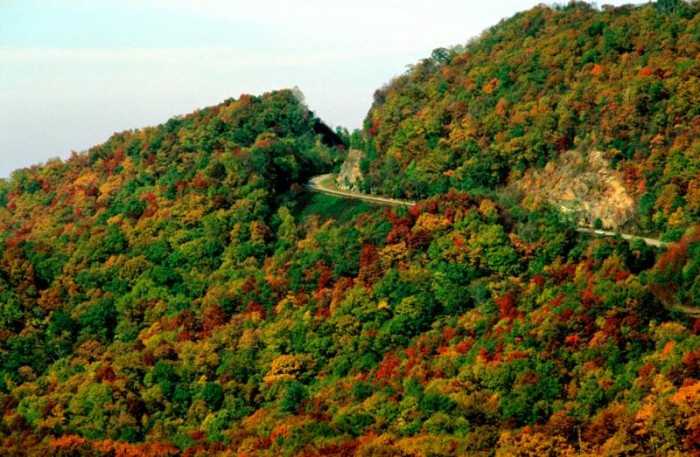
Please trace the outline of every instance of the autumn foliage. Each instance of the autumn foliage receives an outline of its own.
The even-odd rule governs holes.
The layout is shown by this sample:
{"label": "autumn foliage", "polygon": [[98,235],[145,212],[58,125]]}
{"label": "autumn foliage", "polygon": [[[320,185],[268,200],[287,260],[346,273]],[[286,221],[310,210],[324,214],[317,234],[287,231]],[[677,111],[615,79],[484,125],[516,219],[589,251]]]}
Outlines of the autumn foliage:
{"label": "autumn foliage", "polygon": [[601,151],[613,168],[624,175],[627,193],[637,198],[635,224],[651,232],[686,228],[700,217],[700,147],[698,99],[699,81],[698,3],[673,0],[673,14],[658,4],[598,8],[580,1],[552,6],[540,5],[488,29],[465,45],[438,49],[378,91],[364,126],[366,160],[364,190],[411,199],[444,193],[450,188],[465,190],[497,189],[512,182],[529,170],[540,169],[571,148],[586,157],[590,151]]}
{"label": "autumn foliage", "polygon": [[[120,133],[87,152],[15,172],[0,188],[0,455],[195,456],[222,455],[504,455],[695,455],[700,453],[700,404],[699,235],[693,198],[697,173],[694,103],[683,105],[697,64],[681,57],[698,47],[696,4],[596,10],[577,1],[563,8],[537,7],[501,24],[464,49],[440,50],[379,93],[368,124],[369,148],[377,148],[366,165],[371,189],[421,199],[412,209],[381,207],[309,192],[303,185],[310,176],[331,171],[340,160],[349,138],[326,127],[289,91],[242,97],[145,129]],[[638,241],[580,233],[565,213],[488,190],[555,152],[565,134],[566,145],[595,140],[611,147],[618,135],[635,150],[618,149],[629,183],[639,188],[651,224],[675,241],[659,249]],[[631,87],[630,98],[618,93],[620,78]],[[651,126],[651,134],[669,139],[648,139],[641,125]],[[562,81],[579,86],[559,92]],[[614,120],[606,113],[623,109]]]}

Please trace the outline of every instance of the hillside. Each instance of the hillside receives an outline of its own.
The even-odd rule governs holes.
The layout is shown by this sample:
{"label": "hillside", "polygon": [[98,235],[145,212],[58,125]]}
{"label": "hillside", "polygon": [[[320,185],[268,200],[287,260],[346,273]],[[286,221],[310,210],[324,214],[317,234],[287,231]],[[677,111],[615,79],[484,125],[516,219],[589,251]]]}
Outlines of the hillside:
{"label": "hillside", "polygon": [[[639,7],[605,7],[601,12],[580,1],[558,8],[539,6],[499,23],[465,46],[435,50],[430,58],[422,60],[375,94],[375,101],[365,123],[366,149],[364,190],[413,199],[439,194],[450,188],[462,190],[515,188],[529,198],[532,205],[539,200],[576,211],[582,223],[593,224],[597,218],[609,228],[623,227],[649,233],[666,233],[675,238],[700,217],[700,78],[700,5],[696,2],[664,1]],[[600,180],[576,179],[586,164],[595,157],[608,168]],[[568,174],[567,184],[558,187],[548,178]],[[550,174],[541,171],[547,164]],[[605,200],[612,193],[617,197]]]}
{"label": "hillside", "polygon": [[[700,97],[693,98],[681,119],[689,130],[671,129],[672,143],[654,141],[648,157],[614,158],[591,124],[573,124],[572,147],[536,153],[530,161],[520,148],[506,161],[499,135],[477,129],[462,141],[479,145],[479,150],[448,146],[462,124],[490,125],[489,110],[474,104],[486,95],[470,95],[461,120],[440,121],[439,136],[414,135],[416,156],[409,160],[400,141],[409,125],[420,133],[437,108],[463,93],[449,84],[478,70],[469,63],[479,49],[516,51],[524,32],[537,41],[599,21],[602,33],[585,32],[594,42],[606,37],[605,21],[660,20],[649,32],[658,38],[672,24],[686,24],[664,47],[697,43],[684,35],[696,19],[695,6],[666,2],[667,12],[653,6],[596,12],[580,4],[554,11],[540,6],[496,26],[468,48],[439,52],[382,90],[370,113],[366,138],[337,136],[302,103],[299,92],[285,90],[257,96],[244,95],[152,127],[119,133],[87,152],[18,171],[0,189],[0,456],[323,456],[700,455],[700,226],[691,199],[697,162],[692,147],[671,150],[675,144],[695,145],[691,113]],[[520,185],[569,184],[574,197],[600,173],[615,183],[616,173],[636,164],[646,185],[634,195],[638,227],[680,240],[658,249],[640,241],[578,232],[578,222],[545,200],[513,198]],[[347,155],[365,171],[364,188],[417,199],[415,207],[381,206],[312,192],[304,185],[313,177],[338,168]],[[682,213],[676,223],[655,200],[643,213],[644,194],[673,184],[679,189],[670,211]],[[541,98],[531,94],[539,72],[519,67],[510,89],[538,101],[529,111],[536,120]],[[644,127],[625,117],[641,136],[624,138],[644,145]],[[571,70],[570,78],[590,74],[590,68]],[[452,73],[454,78],[434,87],[438,77]],[[605,114],[591,106],[591,120]],[[355,172],[345,167],[346,186]],[[560,59],[569,55],[538,49]],[[678,86],[693,78],[683,73]]]}
{"label": "hillside", "polygon": [[[280,91],[257,97],[245,95],[183,117],[172,118],[160,126],[116,134],[105,143],[63,162],[57,159],[42,165],[14,172],[11,180],[0,182],[0,403],[22,413],[2,426],[2,436],[10,430],[36,431],[38,436],[70,430],[90,438],[111,436],[133,442],[142,436],[140,420],[146,411],[140,392],[142,385],[127,377],[118,394],[120,404],[104,410],[92,395],[106,395],[102,384],[89,381],[113,380],[122,368],[142,373],[132,362],[150,351],[152,360],[174,357],[145,347],[140,334],[168,316],[193,321],[203,314],[217,322],[242,307],[263,307],[269,300],[257,304],[219,297],[226,289],[245,282],[252,284],[265,277],[261,270],[265,256],[273,254],[278,231],[288,230],[289,208],[280,206],[311,176],[329,169],[339,151],[340,139],[304,106],[293,91]],[[117,355],[129,357],[116,372],[104,362]],[[90,368],[95,360],[102,360],[100,375]],[[117,414],[122,407],[131,412],[129,418]],[[47,394],[57,388],[58,399]],[[117,421],[109,428],[107,419]],[[15,443],[4,448],[19,449]]]}

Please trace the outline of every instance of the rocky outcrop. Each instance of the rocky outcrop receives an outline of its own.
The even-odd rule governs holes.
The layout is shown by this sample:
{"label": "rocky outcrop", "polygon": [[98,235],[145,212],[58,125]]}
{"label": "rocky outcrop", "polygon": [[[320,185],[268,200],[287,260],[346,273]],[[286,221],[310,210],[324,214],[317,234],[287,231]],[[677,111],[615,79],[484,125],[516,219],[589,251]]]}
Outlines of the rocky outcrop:
{"label": "rocky outcrop", "polygon": [[565,212],[575,214],[580,225],[593,226],[598,219],[605,228],[617,229],[630,222],[636,214],[635,200],[625,187],[621,173],[611,169],[609,162],[600,151],[591,151],[586,154],[576,151],[569,151],[561,155],[555,160],[548,163],[544,169],[527,172],[524,177],[514,183],[517,189],[536,201],[543,199]]}
{"label": "rocky outcrop", "polygon": [[355,149],[350,149],[347,154],[344,162],[336,178],[336,185],[340,190],[358,191],[363,178],[360,168],[360,161],[364,158],[364,154],[361,150]]}

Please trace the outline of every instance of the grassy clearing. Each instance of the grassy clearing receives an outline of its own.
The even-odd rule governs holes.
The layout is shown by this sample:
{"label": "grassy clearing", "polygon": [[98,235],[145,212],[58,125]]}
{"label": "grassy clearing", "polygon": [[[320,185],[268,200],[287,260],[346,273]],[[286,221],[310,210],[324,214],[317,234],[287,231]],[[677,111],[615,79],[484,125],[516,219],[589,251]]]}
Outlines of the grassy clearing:
{"label": "grassy clearing", "polygon": [[327,189],[335,190],[339,190],[336,184],[335,177],[335,175],[331,175],[326,178],[327,179],[321,180],[319,184],[323,187]]}
{"label": "grassy clearing", "polygon": [[318,193],[312,193],[307,203],[300,213],[302,219],[314,214],[319,215],[324,218],[331,218],[341,223],[346,222],[361,214],[372,211],[381,211],[383,208],[366,203],[360,200],[356,200],[339,197]]}

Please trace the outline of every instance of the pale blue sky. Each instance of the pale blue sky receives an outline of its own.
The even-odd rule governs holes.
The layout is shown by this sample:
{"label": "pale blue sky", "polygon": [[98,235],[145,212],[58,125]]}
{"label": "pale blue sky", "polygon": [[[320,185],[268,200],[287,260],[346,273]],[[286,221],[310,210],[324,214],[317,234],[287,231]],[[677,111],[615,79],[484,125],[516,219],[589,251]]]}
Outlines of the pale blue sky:
{"label": "pale blue sky", "polygon": [[[0,0],[0,177],[8,176],[12,170],[86,149],[107,139],[113,132],[158,124],[177,114],[184,114],[244,93],[258,94],[280,88],[297,86],[304,92],[309,107],[332,126],[359,127],[372,101],[374,91],[416,61],[429,55],[433,48],[464,43],[499,20],[540,3],[536,0],[473,1],[461,0],[362,0],[350,1],[328,0],[99,0]],[[646,3],[646,1],[606,1],[611,4]]]}

